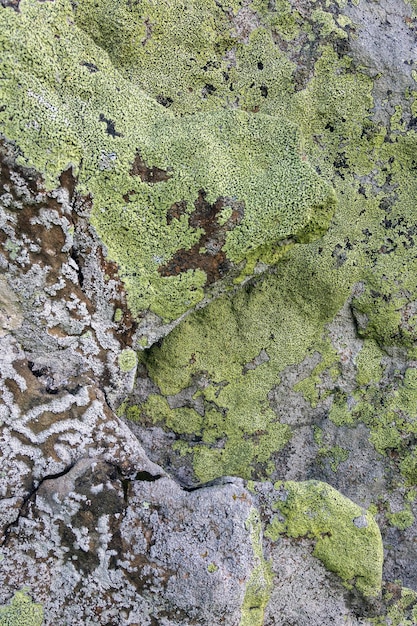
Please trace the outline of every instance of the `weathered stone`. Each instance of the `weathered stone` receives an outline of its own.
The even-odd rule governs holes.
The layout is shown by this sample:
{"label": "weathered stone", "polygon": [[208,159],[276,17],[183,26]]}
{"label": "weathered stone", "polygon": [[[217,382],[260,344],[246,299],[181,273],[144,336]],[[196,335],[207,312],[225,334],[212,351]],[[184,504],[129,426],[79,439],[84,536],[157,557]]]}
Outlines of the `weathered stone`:
{"label": "weathered stone", "polygon": [[417,622],[416,513],[417,457],[417,301],[415,241],[416,154],[415,1],[234,0],[144,1],[0,1],[0,545],[0,626],[75,624],[149,626],[260,626],[332,624],[408,626]]}

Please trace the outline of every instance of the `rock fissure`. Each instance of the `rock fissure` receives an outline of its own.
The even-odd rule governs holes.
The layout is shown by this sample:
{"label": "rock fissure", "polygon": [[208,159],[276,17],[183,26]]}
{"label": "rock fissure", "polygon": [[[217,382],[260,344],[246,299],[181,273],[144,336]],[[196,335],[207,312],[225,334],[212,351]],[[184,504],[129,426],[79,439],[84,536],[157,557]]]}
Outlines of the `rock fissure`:
{"label": "rock fissure", "polygon": [[18,528],[21,518],[26,516],[25,515],[30,502],[33,501],[42,485],[45,481],[58,479],[67,474],[71,471],[75,464],[74,462],[60,472],[42,477],[32,488],[24,498],[18,510],[18,513],[14,521],[8,524],[4,529],[2,533],[4,537],[0,537],[0,547],[7,547],[9,541],[13,530]]}

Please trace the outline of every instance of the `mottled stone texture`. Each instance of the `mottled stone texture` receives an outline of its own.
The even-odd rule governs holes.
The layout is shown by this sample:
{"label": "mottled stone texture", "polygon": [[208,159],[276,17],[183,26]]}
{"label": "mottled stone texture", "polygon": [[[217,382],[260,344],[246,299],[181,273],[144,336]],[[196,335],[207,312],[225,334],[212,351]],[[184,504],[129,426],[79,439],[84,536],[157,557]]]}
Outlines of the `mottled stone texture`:
{"label": "mottled stone texture", "polygon": [[415,0],[189,0],[131,1],[125,0],[1,0],[0,15],[0,626],[342,626],[414,626],[417,622],[417,268],[416,245],[417,93],[415,66],[417,22]]}

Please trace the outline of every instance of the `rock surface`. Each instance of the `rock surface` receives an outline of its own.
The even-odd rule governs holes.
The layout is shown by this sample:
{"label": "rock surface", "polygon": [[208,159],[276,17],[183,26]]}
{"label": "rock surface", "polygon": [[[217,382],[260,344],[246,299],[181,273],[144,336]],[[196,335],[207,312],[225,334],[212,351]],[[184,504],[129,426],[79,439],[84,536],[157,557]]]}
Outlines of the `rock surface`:
{"label": "rock surface", "polygon": [[417,623],[417,282],[415,205],[417,168],[415,53],[417,44],[415,3],[401,0],[253,0],[127,1],[121,0],[0,0],[0,626],[73,625],[194,626],[412,625]]}

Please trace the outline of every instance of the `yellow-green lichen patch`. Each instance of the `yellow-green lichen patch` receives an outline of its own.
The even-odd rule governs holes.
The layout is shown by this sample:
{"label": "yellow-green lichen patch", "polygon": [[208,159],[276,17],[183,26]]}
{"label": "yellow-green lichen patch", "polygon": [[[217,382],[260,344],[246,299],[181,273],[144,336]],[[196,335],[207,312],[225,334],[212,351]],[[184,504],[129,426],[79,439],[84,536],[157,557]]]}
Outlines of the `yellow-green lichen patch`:
{"label": "yellow-green lichen patch", "polygon": [[180,113],[189,113],[221,105],[231,96],[228,72],[230,65],[224,57],[225,52],[237,43],[227,13],[236,2],[232,0],[224,7],[213,0],[191,0],[186,3],[161,0],[156,3],[150,0],[133,3],[123,0],[86,0],[76,6],[75,17],[77,25],[94,39],[95,43],[106,51],[114,64],[126,78],[139,86],[166,107]]}
{"label": "yellow-green lichen patch", "polygon": [[210,573],[214,573],[219,570],[218,566],[214,563],[210,563],[207,567],[207,571]]}
{"label": "yellow-green lichen patch", "polygon": [[[286,41],[290,41],[299,35],[301,28],[302,20],[300,15],[290,3],[288,0],[277,0],[275,3],[273,12],[265,10],[263,14],[263,18],[271,28],[272,32],[276,33]],[[264,3],[264,10],[266,7],[270,8],[270,4]]]}
{"label": "yellow-green lichen patch", "polygon": [[361,350],[358,355],[356,360],[357,370],[357,382],[359,386],[365,386],[371,383],[377,383],[382,378],[383,368],[381,364],[382,355],[384,354],[376,343],[371,340],[366,340],[363,345]]}
{"label": "yellow-green lichen patch", "polygon": [[384,585],[382,600],[386,608],[383,615],[369,619],[370,623],[376,626],[414,626],[417,622],[417,592],[407,587],[401,587],[397,580],[396,582],[386,582]]}
{"label": "yellow-green lichen patch", "polygon": [[[120,265],[119,275],[126,285],[129,305],[135,316],[148,309],[169,322],[202,301],[206,285],[223,278],[236,264],[235,274],[247,263],[252,269],[258,261],[276,262],[280,242],[308,241],[318,237],[326,230],[336,202],[332,189],[307,162],[300,143],[300,135],[295,125],[273,116],[252,115],[242,111],[222,109],[176,118],[139,88],[133,77],[120,74],[110,62],[120,45],[112,48],[110,32],[120,27],[123,42],[136,64],[135,48],[143,49],[141,37],[133,34],[136,26],[128,20],[129,8],[122,3],[102,4],[102,12],[87,3],[91,20],[103,19],[110,57],[74,22],[73,5],[67,0],[47,3],[25,0],[19,12],[1,11],[1,40],[2,104],[0,112],[0,131],[20,146],[21,160],[43,172],[47,185],[53,187],[62,171],[71,165],[78,177],[78,190],[93,197],[92,223],[107,248],[109,256]],[[198,26],[200,12],[210,21],[209,2],[196,3],[193,20]],[[223,206],[235,207],[231,218],[222,224],[215,219]],[[188,45],[200,45],[205,36],[200,35]],[[102,44],[99,26],[92,35]],[[170,15],[177,27],[183,28],[178,17]],[[144,53],[150,67],[155,57]],[[159,6],[169,15],[171,5]],[[79,5],[78,19],[84,24]]]}
{"label": "yellow-green lichen patch", "polygon": [[[201,432],[202,428],[202,417],[193,409],[186,407],[171,409],[166,399],[155,394],[151,394],[141,408],[141,414],[147,416],[155,423],[165,423],[171,429],[178,433],[185,434],[194,434],[198,436]],[[127,411],[127,417],[132,420],[134,413],[132,410],[135,407],[130,407]]]}
{"label": "yellow-green lichen patch", "polygon": [[318,341],[315,346],[316,351],[320,354],[320,363],[316,366],[308,377],[304,378],[294,385],[293,389],[303,394],[304,397],[314,409],[319,401],[323,401],[331,392],[328,390],[321,390],[320,385],[322,382],[322,376],[325,372],[330,375],[333,381],[337,380],[340,375],[340,371],[338,367],[339,359],[337,354],[329,340],[321,342],[321,346]]}
{"label": "yellow-green lichen patch", "polygon": [[410,506],[406,506],[403,510],[400,511],[387,513],[387,517],[389,524],[401,530],[405,530],[413,525],[415,519]]}
{"label": "yellow-green lichen patch", "polygon": [[275,484],[279,496],[274,506],[279,514],[266,531],[266,535],[276,541],[281,534],[291,537],[308,537],[315,540],[314,555],[321,560],[327,569],[334,572],[349,586],[353,585],[366,596],[375,596],[380,593],[382,581],[383,547],[379,529],[371,514],[355,504],[328,484],[316,481],[298,482],[289,481]]}
{"label": "yellow-green lichen patch", "polygon": [[[305,266],[293,255],[291,261],[284,261],[278,266],[276,275],[266,277],[254,286],[246,287],[234,295],[233,301],[224,296],[188,318],[164,340],[161,346],[153,346],[144,356],[144,362],[152,379],[165,397],[172,396],[187,388],[193,389],[194,398],[203,401],[204,415],[200,415],[187,405],[187,419],[180,423],[174,416],[174,410],[165,405],[165,424],[176,424],[175,431],[183,441],[180,451],[192,453],[194,471],[199,480],[206,481],[221,475],[236,474],[249,478],[255,471],[264,475],[272,471],[274,455],[282,449],[292,437],[289,425],[280,423],[270,404],[269,393],[280,381],[280,372],[289,365],[301,362],[307,353],[314,353],[313,345],[322,356],[315,374],[319,381],[326,371],[333,380],[339,376],[339,370],[335,365],[335,352],[328,340],[317,341],[317,337],[322,335],[324,325],[341,306],[340,293],[322,281],[323,276],[315,276],[314,263]],[[196,434],[201,440],[190,445],[183,435],[192,423],[199,425]],[[149,418],[149,413],[159,420],[162,416],[161,412],[156,413],[147,403],[145,418]],[[338,450],[333,452],[332,464],[342,460]],[[321,257],[316,249],[315,262],[320,263]],[[335,267],[334,276],[337,282],[338,271]],[[300,283],[303,276],[304,281],[303,290]]]}
{"label": "yellow-green lichen patch", "polygon": [[347,33],[341,28],[337,24],[334,18],[330,12],[325,11],[321,9],[317,9],[312,12],[312,19],[319,24],[321,35],[325,37],[331,34],[335,34],[342,39],[347,37]]}
{"label": "yellow-green lichen patch", "polygon": [[136,367],[137,363],[137,356],[135,351],[131,349],[124,349],[120,354],[118,358],[119,368],[124,372],[128,372],[132,370]]}
{"label": "yellow-green lichen patch", "polygon": [[[371,120],[373,80],[361,73],[348,56],[341,57],[328,44],[320,46],[314,73],[304,90],[293,92],[293,66],[276,46],[266,19],[266,3],[258,2],[264,25],[254,30],[246,43],[237,45],[234,83],[242,105],[248,110],[259,109],[259,113],[284,113],[301,127],[303,136],[302,153],[333,183],[337,196],[337,209],[324,237],[305,246],[293,246],[278,264],[274,275],[234,296],[233,307],[221,300],[188,319],[158,347],[153,349],[144,357],[150,373],[164,395],[175,394],[208,373],[209,383],[197,391],[207,404],[201,442],[194,444],[178,443],[182,450],[191,450],[200,479],[234,471],[248,477],[256,464],[258,473],[270,471],[274,455],[290,437],[289,428],[277,422],[268,400],[268,394],[280,381],[281,370],[318,351],[322,359],[313,373],[299,381],[296,388],[313,407],[333,393],[330,418],[337,426],[352,425],[362,420],[371,430],[371,441],[379,452],[385,453],[396,446],[401,452],[400,468],[407,481],[416,480],[415,452],[411,446],[414,426],[413,389],[403,384],[398,395],[395,386],[381,388],[383,345],[400,343],[408,349],[411,358],[415,352],[416,255],[413,251],[414,233],[413,210],[416,191],[414,169],[415,139],[413,130],[407,133],[396,126],[390,134],[384,126]],[[325,328],[358,284],[352,304],[359,332],[366,341],[356,360],[358,389],[349,399],[338,387],[338,376],[343,370],[339,355],[325,344]],[[251,273],[259,261],[273,259],[270,245],[264,256],[259,247],[253,260],[248,252],[246,269]],[[265,349],[270,360],[248,372],[243,368]],[[334,468],[346,454],[337,448],[331,452]],[[277,12],[291,12],[287,4],[280,1]],[[268,88],[266,98],[261,93],[262,84]],[[266,460],[260,470],[259,455]],[[325,230],[319,224],[313,232]]]}
{"label": "yellow-green lichen patch", "polygon": [[236,54],[236,66],[230,72],[231,78],[239,100],[239,106],[247,111],[255,112],[260,111],[265,113],[284,114],[294,90],[293,79],[294,64],[290,62],[274,43],[271,32],[265,28],[258,28],[252,32],[246,45],[242,44],[237,47]]}
{"label": "yellow-green lichen patch", "polygon": [[[399,370],[393,373],[390,383],[384,382],[382,378],[384,374],[381,363],[382,353],[375,343],[366,341],[364,347],[365,355],[369,355],[369,370],[364,369],[366,364],[359,359],[358,377],[364,385],[357,388],[354,393],[354,401],[349,408],[344,394],[336,395],[328,417],[337,425],[353,425],[359,421],[365,424],[370,430],[370,441],[378,452],[383,455],[392,454],[399,459],[398,468],[408,486],[417,484],[416,459],[416,453],[414,441],[417,430],[417,393],[416,384],[417,376],[415,367],[408,367],[404,373]],[[378,376],[382,380],[374,380]]]}
{"label": "yellow-green lichen patch", "polygon": [[317,460],[320,465],[327,461],[329,464],[332,471],[337,472],[340,463],[346,461],[349,457],[349,451],[339,446],[335,446],[325,445],[325,443],[322,429],[318,427],[313,427],[313,438],[318,447],[317,456]]}
{"label": "yellow-green lichen patch", "polygon": [[253,508],[246,522],[246,527],[251,535],[255,564],[254,568],[246,586],[244,599],[241,612],[241,620],[239,626],[261,626],[264,622],[264,611],[271,594],[272,588],[272,569],[270,564],[264,559],[262,544],[262,527],[258,511]]}
{"label": "yellow-green lichen patch", "polygon": [[[177,445],[192,452],[195,468],[202,481],[223,473],[269,472],[274,457],[290,438],[290,427],[279,423],[267,399],[285,369],[317,351],[326,360],[323,338],[325,327],[359,283],[352,306],[364,346],[357,358],[357,391],[349,398],[337,388],[337,360],[322,371],[318,368],[298,389],[309,403],[318,406],[330,390],[321,386],[325,375],[334,377],[335,388],[330,417],[337,426],[363,421],[371,430],[371,440],[379,452],[400,451],[399,468],[408,483],[416,482],[414,389],[407,384],[381,385],[380,374],[384,346],[401,344],[413,359],[416,353],[415,166],[416,133],[404,127],[407,103],[393,114],[389,128],[373,120],[372,81],[334,42],[346,36],[347,20],[322,6],[304,20],[286,0],[275,2],[273,11],[265,0],[257,0],[250,5],[260,18],[246,39],[238,37],[234,22],[240,3],[232,2],[230,19],[215,0],[194,0],[186,5],[167,2],[89,2],[75,4],[67,2],[41,3],[25,0],[19,13],[2,10],[1,59],[7,79],[1,83],[7,106],[0,116],[3,131],[19,144],[24,160],[44,171],[50,186],[65,166],[73,162],[80,177],[80,190],[94,194],[92,222],[121,268],[120,274],[128,287],[130,306],[138,313],[149,308],[168,321],[202,301],[208,272],[194,263],[175,274],[178,255],[195,249],[198,262],[207,260],[209,246],[194,212],[203,184],[207,202],[213,208],[220,194],[231,194],[213,211],[227,261],[240,262],[241,280],[265,263],[274,263],[286,252],[274,275],[237,295],[232,305],[222,303],[192,317],[159,348],[152,349],[144,359],[165,397],[193,385],[195,376],[202,384],[193,391],[204,398],[204,417],[190,408],[180,417],[168,406],[154,414],[188,436],[195,425],[202,440],[192,444],[181,439]],[[321,38],[304,81],[295,85],[297,29],[311,42],[320,28]],[[306,246],[293,245],[294,239],[307,242],[326,230],[332,200],[308,164],[312,163],[333,185],[337,195],[336,211],[326,235]],[[285,214],[279,210],[294,189],[299,193],[292,236],[275,245],[284,233]],[[286,134],[293,152],[276,170],[267,162],[274,150],[281,155]],[[317,195],[321,209],[311,213],[305,231],[299,212]],[[306,200],[285,174],[289,166],[295,178],[308,182]],[[264,349],[270,359],[252,370],[244,370]],[[241,203],[233,229],[227,228],[239,199]],[[271,199],[276,187],[287,191],[280,199]],[[267,137],[265,157],[259,145]],[[298,143],[296,127],[301,129],[302,143]],[[277,135],[269,137],[269,122]],[[280,175],[287,186],[276,185]],[[141,419],[141,406],[134,415]]]}
{"label": "yellow-green lichen patch", "polygon": [[414,249],[414,239],[415,231],[414,214],[415,210],[414,199],[417,188],[414,174],[417,134],[413,131],[401,134],[397,131],[378,150],[378,158],[385,163],[380,184],[393,183],[395,190],[386,195],[381,195],[379,202],[380,218],[366,234],[367,253],[372,269],[368,268],[364,273],[366,285],[363,293],[354,300],[353,307],[357,314],[359,331],[362,336],[372,338],[382,346],[403,346],[408,349],[411,357],[415,348],[417,332],[416,328],[415,301],[417,297],[417,290],[414,278],[417,267],[417,259]]}
{"label": "yellow-green lichen patch", "polygon": [[[227,234],[224,249],[228,258],[236,262],[243,260],[248,252],[266,244],[272,245],[290,237],[296,241],[307,237],[318,238],[324,233],[334,210],[335,198],[332,189],[319,177],[302,157],[298,130],[291,124],[272,116],[251,115],[241,112],[220,111],[215,113],[194,116],[177,121],[174,130],[167,131],[171,144],[164,146],[165,155],[175,171],[181,167],[186,170],[183,155],[178,163],[176,151],[186,150],[191,155],[192,147],[196,155],[189,159],[188,170],[182,172],[183,178],[190,176],[189,187],[208,189],[207,199],[213,201],[219,196],[235,197],[244,202],[244,214],[242,222]],[[156,125],[155,145],[160,132]],[[204,167],[198,161],[199,157],[204,159]]]}
{"label": "yellow-green lichen patch", "polygon": [[[234,295],[233,301],[226,297],[220,298],[204,309],[193,314],[168,336],[160,347],[154,345],[144,356],[144,362],[151,377],[165,397],[172,396],[187,388],[193,391],[191,395],[203,402],[204,416],[200,415],[187,404],[188,418],[181,425],[174,417],[174,410],[165,405],[165,422],[176,423],[175,431],[181,436],[188,423],[198,424],[197,434],[202,439],[191,446],[184,442],[183,451],[187,448],[194,458],[194,470],[199,479],[205,481],[221,475],[236,474],[250,478],[256,465],[266,473],[274,469],[270,464],[274,454],[284,447],[291,437],[290,426],[280,423],[270,404],[268,393],[280,382],[279,373],[288,365],[302,360],[314,341],[318,332],[339,306],[338,295],[333,301],[331,292],[323,291],[323,299],[317,300],[307,299],[293,290],[298,267],[290,271],[284,260],[279,281],[275,275],[267,277],[254,287],[245,288]],[[323,346],[324,367],[330,367],[332,353],[326,342]],[[145,418],[151,413],[159,420],[163,413],[157,412],[147,403]]]}
{"label": "yellow-green lichen patch", "polygon": [[400,470],[402,475],[405,479],[408,485],[417,485],[417,450],[415,446],[411,446],[407,451],[400,463]]}
{"label": "yellow-green lichen patch", "polygon": [[33,603],[26,590],[22,590],[15,593],[10,603],[11,604],[0,606],[0,626],[41,626],[43,619],[43,608],[41,604]]}

